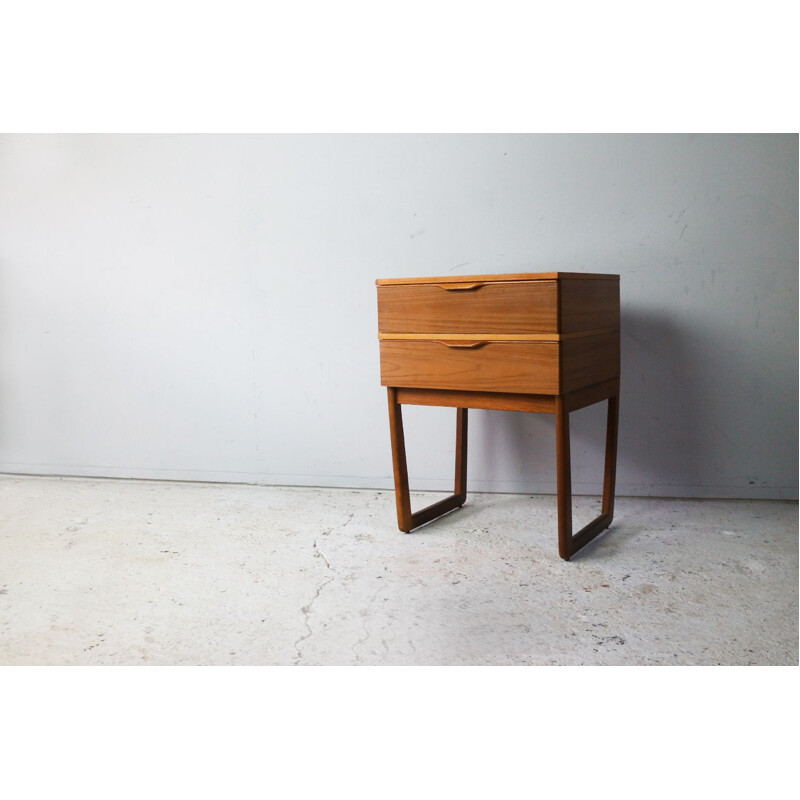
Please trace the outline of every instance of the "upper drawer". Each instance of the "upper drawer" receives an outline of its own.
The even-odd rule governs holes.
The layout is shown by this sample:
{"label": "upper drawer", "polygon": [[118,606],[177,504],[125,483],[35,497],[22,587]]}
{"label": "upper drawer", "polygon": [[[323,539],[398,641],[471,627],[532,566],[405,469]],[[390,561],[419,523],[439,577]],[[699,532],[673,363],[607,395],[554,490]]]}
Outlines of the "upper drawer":
{"label": "upper drawer", "polygon": [[533,281],[506,281],[383,285],[378,286],[378,324],[380,333],[503,333],[511,334],[534,333],[556,333],[558,324],[558,293],[556,280],[537,280]]}

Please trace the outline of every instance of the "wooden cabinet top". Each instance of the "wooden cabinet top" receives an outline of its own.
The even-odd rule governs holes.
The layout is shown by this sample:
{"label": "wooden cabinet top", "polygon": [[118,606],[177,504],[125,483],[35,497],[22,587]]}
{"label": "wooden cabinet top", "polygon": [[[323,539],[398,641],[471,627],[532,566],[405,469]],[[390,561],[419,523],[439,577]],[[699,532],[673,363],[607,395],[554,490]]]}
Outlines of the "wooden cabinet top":
{"label": "wooden cabinet top", "polygon": [[477,282],[484,283],[497,281],[506,282],[541,281],[548,281],[564,279],[609,280],[619,281],[620,276],[616,274],[557,272],[542,272],[538,273],[488,274],[466,276],[460,275],[456,276],[452,275],[435,277],[376,279],[376,285],[381,286],[412,284],[424,284],[469,283]]}

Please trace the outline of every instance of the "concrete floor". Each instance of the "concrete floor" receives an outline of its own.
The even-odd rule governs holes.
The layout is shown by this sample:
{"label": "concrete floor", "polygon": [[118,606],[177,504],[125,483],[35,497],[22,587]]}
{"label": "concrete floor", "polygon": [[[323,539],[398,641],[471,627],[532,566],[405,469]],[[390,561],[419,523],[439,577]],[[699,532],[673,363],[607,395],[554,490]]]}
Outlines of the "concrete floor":
{"label": "concrete floor", "polygon": [[[132,481],[0,476],[0,665],[798,665],[798,516],[795,502],[619,498],[613,527],[569,563],[557,557],[555,497],[471,494],[465,507],[409,536],[396,530],[392,492]],[[597,513],[598,500],[575,498],[576,528]],[[414,495],[415,508],[439,496]]]}

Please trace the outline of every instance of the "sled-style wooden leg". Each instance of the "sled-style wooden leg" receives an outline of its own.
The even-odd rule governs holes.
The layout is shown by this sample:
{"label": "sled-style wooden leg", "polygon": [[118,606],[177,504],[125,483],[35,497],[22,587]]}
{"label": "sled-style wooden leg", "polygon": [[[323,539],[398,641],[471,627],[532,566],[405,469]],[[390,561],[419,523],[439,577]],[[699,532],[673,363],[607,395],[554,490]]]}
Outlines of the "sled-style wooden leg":
{"label": "sled-style wooden leg", "polygon": [[602,507],[600,516],[588,524],[576,534],[572,535],[572,503],[569,420],[569,410],[565,398],[561,396],[556,397],[556,429],[558,532],[559,555],[563,559],[568,560],[610,525],[613,519],[616,466],[618,416],[618,394],[608,398],[608,407]]}
{"label": "sled-style wooden leg", "polygon": [[397,401],[397,390],[389,387],[388,392],[389,416],[398,522],[399,529],[406,533],[464,504],[467,493],[467,408],[457,408],[457,415],[454,494],[415,513],[411,511],[401,406]]}

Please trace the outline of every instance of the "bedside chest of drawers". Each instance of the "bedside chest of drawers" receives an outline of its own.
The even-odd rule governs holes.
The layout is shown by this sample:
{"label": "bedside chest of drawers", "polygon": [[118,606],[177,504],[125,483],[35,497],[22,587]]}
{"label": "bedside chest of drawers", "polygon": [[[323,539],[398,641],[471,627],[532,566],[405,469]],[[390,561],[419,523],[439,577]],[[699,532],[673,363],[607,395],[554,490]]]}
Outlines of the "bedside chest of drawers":
{"label": "bedside chest of drawers", "polygon": [[[608,526],[613,519],[620,363],[619,338],[619,275],[552,272],[458,277],[377,280],[381,381],[387,388],[398,525],[406,533],[464,504],[466,497],[467,453],[467,408],[526,411],[555,414],[559,555],[567,560]],[[457,407],[455,486],[453,495],[420,511],[411,512],[401,408],[402,404]],[[608,405],[602,513],[576,534],[572,533],[569,412],[606,400]]]}

